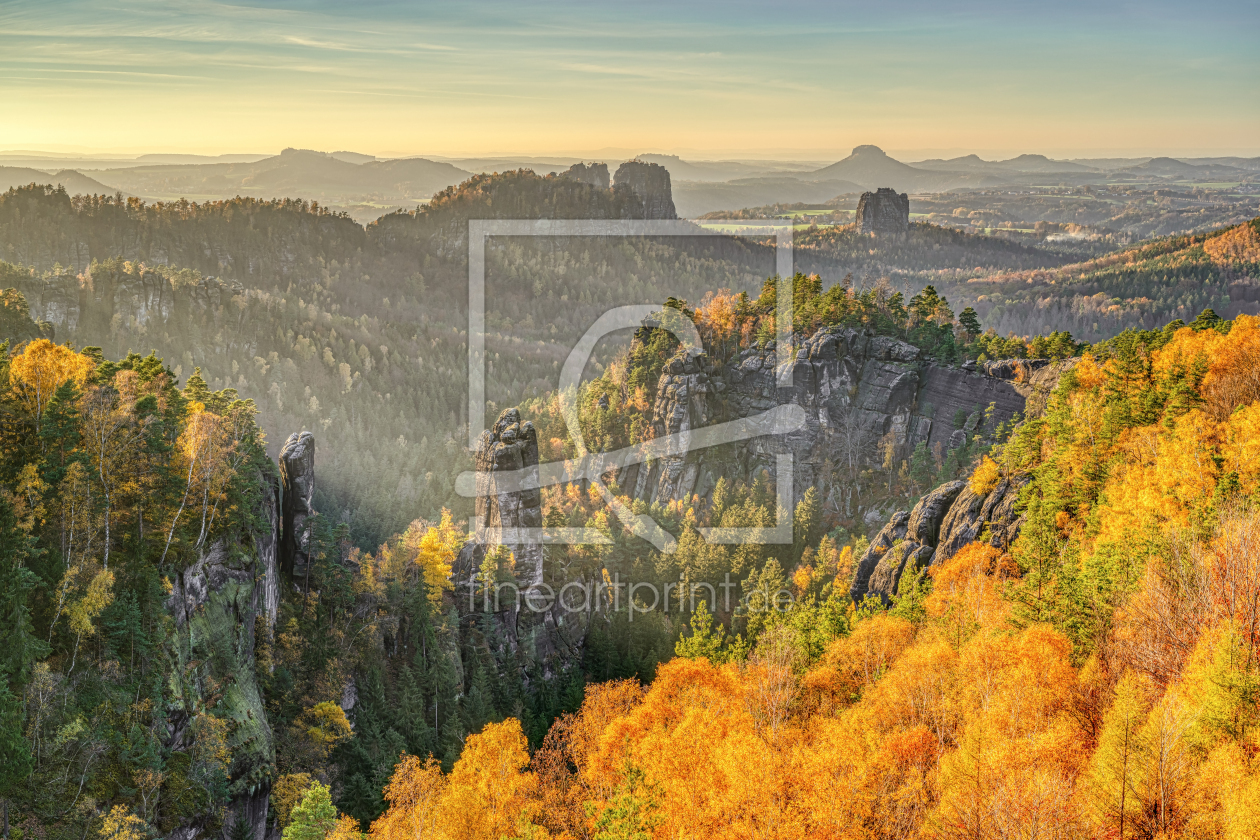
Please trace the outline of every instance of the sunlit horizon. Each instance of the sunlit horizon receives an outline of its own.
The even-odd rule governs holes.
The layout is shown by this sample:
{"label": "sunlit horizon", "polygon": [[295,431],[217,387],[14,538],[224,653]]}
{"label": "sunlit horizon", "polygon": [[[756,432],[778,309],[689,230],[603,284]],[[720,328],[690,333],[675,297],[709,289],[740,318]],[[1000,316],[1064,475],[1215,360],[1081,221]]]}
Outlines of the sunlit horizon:
{"label": "sunlit horizon", "polygon": [[1073,2],[1053,9],[977,2],[946,10],[918,1],[888,5],[802,3],[786,9],[751,3],[638,4],[475,4],[457,7],[375,2],[346,7],[316,0],[294,3],[138,3],[112,9],[77,0],[38,3],[18,1],[0,8],[0,97],[5,103],[0,154],[36,151],[87,154],[274,154],[287,147],[399,157],[548,156],[589,157],[660,153],[695,159],[837,160],[858,144],[876,144],[901,161],[976,153],[989,160],[1036,152],[1053,158],[1260,155],[1260,57],[1253,41],[1260,15],[1250,4],[1108,6]]}

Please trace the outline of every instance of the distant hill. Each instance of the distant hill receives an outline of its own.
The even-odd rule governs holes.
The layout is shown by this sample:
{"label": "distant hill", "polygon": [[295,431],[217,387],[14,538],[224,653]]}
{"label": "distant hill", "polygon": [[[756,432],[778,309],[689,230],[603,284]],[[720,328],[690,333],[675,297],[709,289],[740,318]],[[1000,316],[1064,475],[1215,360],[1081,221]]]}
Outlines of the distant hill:
{"label": "distant hill", "polygon": [[118,190],[73,170],[62,170],[52,173],[45,171],[22,167],[0,166],[0,193],[13,187],[24,186],[32,183],[62,185],[69,194],[113,194]]}
{"label": "distant hill", "polygon": [[1221,165],[1234,167],[1251,171],[1260,171],[1260,157],[1245,158],[1235,157],[1217,157],[1215,158],[1186,158],[1184,162],[1196,165]]}
{"label": "distant hill", "polygon": [[793,168],[783,165],[755,164],[736,161],[686,161],[676,155],[654,154],[639,154],[636,159],[664,166],[670,173],[673,181],[720,182],[764,176],[780,171]]}
{"label": "distant hill", "polygon": [[933,159],[912,163],[913,168],[946,171],[984,172],[1000,176],[1004,176],[1012,172],[1031,173],[1079,173],[1098,172],[1093,168],[1079,163],[1051,159],[1039,154],[1024,154],[1008,160],[1000,161],[986,161],[974,153],[966,156],[950,159]]}
{"label": "distant hill", "polygon": [[965,294],[973,300],[985,326],[995,328],[1004,336],[1009,330],[1026,335],[1066,328],[1079,340],[1100,341],[1134,325],[1154,329],[1177,317],[1189,322],[1207,306],[1223,317],[1260,313],[1260,218],[1224,229],[1197,235],[1168,237],[1094,259],[1053,268],[1000,273],[967,282]]}
{"label": "distant hill", "polygon": [[209,155],[159,153],[151,153],[137,156],[134,160],[140,164],[194,164],[217,163],[247,163],[262,160],[272,156],[267,154],[233,154]]}
{"label": "distant hill", "polygon": [[500,173],[526,169],[541,175],[563,172],[575,163],[588,162],[592,159],[561,157],[538,157],[520,156],[518,157],[494,157],[440,160],[470,173],[479,174]]}
{"label": "distant hill", "polygon": [[1167,157],[1158,157],[1141,164],[1120,169],[1117,174],[1124,173],[1167,178],[1175,180],[1192,180],[1201,181],[1217,179],[1226,180],[1240,179],[1253,176],[1254,172],[1239,167],[1213,163],[1198,165]]}
{"label": "distant hill", "polygon": [[673,197],[679,216],[693,218],[708,212],[774,204],[809,203],[821,203],[847,193],[861,193],[864,187],[851,181],[833,179],[811,180],[785,175],[771,175],[720,182],[678,181],[673,182]]}
{"label": "distant hill", "polygon": [[355,163],[356,159],[368,157],[354,153],[327,154],[308,150],[286,149],[279,155],[255,161],[140,166],[92,172],[94,176],[124,192],[164,200],[184,197],[193,200],[222,199],[242,195],[264,198],[296,196],[332,204],[373,199],[385,204],[414,203],[426,200],[438,191],[467,177],[468,173],[450,164],[417,158]]}
{"label": "distant hill", "polygon": [[943,171],[918,168],[893,159],[877,146],[863,145],[855,148],[849,157],[804,176],[814,180],[844,180],[859,184],[864,190],[873,190],[882,187],[890,187],[900,192],[937,191],[957,188],[961,186],[985,186],[1000,182],[995,176],[975,171]]}
{"label": "distant hill", "polygon": [[1095,172],[1091,167],[1069,161],[1052,160],[1041,154],[1024,154],[1008,160],[992,162],[991,166],[1002,170],[1035,173],[1054,172]]}

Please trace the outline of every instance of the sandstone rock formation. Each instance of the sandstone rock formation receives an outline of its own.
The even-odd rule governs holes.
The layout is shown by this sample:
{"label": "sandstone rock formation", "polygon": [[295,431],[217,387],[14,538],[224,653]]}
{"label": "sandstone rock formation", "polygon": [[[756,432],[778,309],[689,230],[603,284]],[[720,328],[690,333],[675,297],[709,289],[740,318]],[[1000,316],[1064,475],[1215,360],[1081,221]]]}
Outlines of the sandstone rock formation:
{"label": "sandstone rock formation", "polygon": [[966,481],[959,480],[944,484],[923,497],[909,514],[902,511],[896,512],[857,562],[850,595],[859,602],[866,594],[878,595],[887,603],[892,595],[897,594],[899,582],[906,570],[930,565],[947,511],[966,486]]}
{"label": "sandstone rock formation", "polygon": [[622,163],[617,170],[614,179],[614,186],[624,186],[629,188],[642,200],[644,208],[643,219],[678,219],[677,212],[673,201],[670,174],[666,168],[657,164],[634,160]]}
{"label": "sandstone rock formation", "polygon": [[541,493],[535,480],[522,489],[516,481],[500,487],[495,474],[510,471],[536,471],[539,457],[536,433],[531,423],[522,421],[517,408],[504,410],[492,428],[483,432],[473,458],[478,475],[475,530],[452,567],[456,609],[463,615],[487,611],[486,598],[478,593],[476,578],[487,552],[502,544],[515,556],[515,582],[520,598],[510,588],[488,605],[498,626],[498,635],[513,652],[526,644],[525,655],[540,663],[544,676],[549,676],[579,660],[586,630],[598,599],[585,598],[576,589],[565,605],[560,600],[567,584],[585,588],[590,582],[580,578],[567,580],[564,569],[552,570],[550,576],[544,566],[544,547],[535,534],[525,535],[517,529],[542,527]]}
{"label": "sandstone rock formation", "polygon": [[33,275],[17,279],[15,287],[26,297],[32,319],[53,324],[60,334],[71,338],[80,329],[91,335],[107,334],[111,320],[118,317],[123,323],[145,326],[192,313],[219,310],[244,290],[238,283],[206,276],[193,283],[177,287],[159,272],[116,273],[99,269],[82,275],[64,273],[47,277]]}
{"label": "sandstone rock formation", "polygon": [[307,520],[316,513],[313,508],[315,445],[315,438],[310,432],[292,433],[282,447],[279,457],[280,480],[283,492],[282,498],[280,560],[282,569],[290,575],[308,564],[310,535]]}
{"label": "sandstone rock formation", "polygon": [[850,594],[857,602],[868,596],[878,596],[886,605],[899,592],[901,580],[908,571],[946,562],[966,545],[979,539],[996,548],[1006,550],[1018,535],[1024,519],[1015,510],[1018,493],[1027,483],[1027,478],[1019,477],[1014,480],[1003,478],[988,492],[982,495],[973,491],[966,481],[954,481],[940,486],[925,496],[910,514],[900,511],[893,515],[857,563]]}
{"label": "sandstone rock formation", "polygon": [[702,354],[679,355],[668,363],[659,380],[653,418],[656,436],[686,435],[700,426],[754,416],[777,406],[795,404],[805,409],[805,426],[789,433],[767,436],[714,449],[677,452],[644,464],[607,465],[617,472],[617,483],[637,499],[664,504],[696,493],[707,496],[720,476],[748,482],[764,469],[774,476],[777,454],[792,454],[795,499],[811,487],[850,517],[864,517],[854,476],[875,458],[880,440],[890,440],[904,458],[920,443],[942,454],[963,444],[967,429],[954,429],[954,417],[964,416],[974,432],[988,406],[993,404],[992,425],[1026,412],[1052,389],[1064,365],[1022,360],[965,369],[925,359],[918,348],[893,338],[872,335],[855,328],[827,328],[800,344],[791,365],[791,387],[780,387],[774,345],[746,351],[720,367]]}
{"label": "sandstone rock formation", "polygon": [[588,164],[580,162],[573,165],[560,176],[588,184],[604,190],[610,189],[610,177],[607,164],[600,162],[595,162]]}
{"label": "sandstone rock formation", "polygon": [[699,465],[697,459],[688,456],[691,429],[709,424],[712,418],[711,398],[718,390],[711,378],[714,368],[700,351],[693,350],[675,357],[667,363],[661,377],[653,412],[653,426],[663,434],[678,435],[680,440],[671,453],[660,459],[654,469],[638,471],[634,492],[637,498],[653,499],[660,498],[670,499],[683,497],[696,483]]}
{"label": "sandstone rock formation", "polygon": [[[180,681],[167,698],[168,718],[175,723],[164,738],[169,749],[183,749],[193,734],[190,730],[210,679],[220,686],[229,686],[216,705],[216,715],[227,719],[229,744],[235,757],[231,770],[229,824],[240,814],[256,840],[265,838],[272,768],[275,764],[275,744],[257,677],[254,655],[256,627],[274,625],[279,591],[276,552],[278,512],[274,469],[257,475],[263,527],[257,532],[246,534],[230,544],[227,537],[208,545],[194,564],[174,575],[166,607],[173,619],[175,639],[170,652],[179,659],[178,673],[187,674],[192,682]],[[201,833],[199,826],[184,826],[172,832],[171,836],[194,838]]]}
{"label": "sandstone rock formation", "polygon": [[500,544],[506,545],[515,555],[518,580],[525,586],[535,586],[542,581],[542,545],[534,541],[521,541],[517,529],[542,527],[541,492],[536,487],[520,490],[504,490],[497,485],[493,474],[497,472],[530,469],[536,471],[539,458],[536,431],[529,421],[522,423],[518,409],[510,408],[502,412],[492,429],[483,432],[474,455],[475,468],[479,475],[476,502],[476,524],[478,540],[488,547]]}
{"label": "sandstone rock formation", "polygon": [[866,234],[904,234],[909,228],[909,202],[908,195],[904,193],[899,194],[890,188],[879,188],[875,193],[866,192],[861,195],[856,210],[856,220],[859,232]]}

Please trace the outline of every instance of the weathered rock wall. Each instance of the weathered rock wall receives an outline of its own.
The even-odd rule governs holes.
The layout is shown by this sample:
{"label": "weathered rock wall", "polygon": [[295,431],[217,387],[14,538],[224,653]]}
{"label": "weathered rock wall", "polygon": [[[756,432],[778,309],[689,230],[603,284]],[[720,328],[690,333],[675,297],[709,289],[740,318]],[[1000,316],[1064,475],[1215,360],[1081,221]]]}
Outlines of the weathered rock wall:
{"label": "weathered rock wall", "polygon": [[[516,529],[542,527],[542,499],[536,480],[521,488],[516,481],[501,487],[495,474],[513,471],[536,472],[539,458],[535,428],[527,421],[522,423],[518,409],[507,409],[481,438],[473,457],[477,472],[476,529],[452,566],[456,609],[462,614],[492,611],[502,640],[514,652],[525,645],[524,655],[538,662],[545,677],[578,662],[595,601],[574,595],[567,603],[587,609],[567,609],[559,597],[566,584],[586,585],[584,578],[568,578],[565,569],[547,569],[543,544],[533,535],[524,535]],[[515,588],[501,589],[499,598],[488,603],[477,587],[476,577],[487,552],[502,544],[515,556]]]}
{"label": "weathered rock wall", "polygon": [[607,164],[600,162],[596,162],[588,164],[580,162],[573,165],[563,173],[562,177],[580,181],[604,190],[610,189],[610,177]]}
{"label": "weathered rock wall", "polygon": [[[893,338],[870,335],[856,328],[833,328],[820,331],[796,348],[790,387],[780,387],[774,345],[744,352],[725,366],[716,366],[704,355],[693,353],[672,358],[659,379],[652,420],[656,436],[679,435],[678,452],[618,471],[620,488],[642,501],[664,503],[695,494],[707,496],[720,476],[747,481],[764,469],[774,476],[777,454],[792,454],[795,499],[814,486],[824,500],[834,493],[849,517],[886,516],[864,509],[848,478],[878,459],[880,441],[892,441],[903,459],[921,442],[940,455],[964,444],[967,434],[979,426],[989,405],[994,406],[989,421],[994,426],[1023,413],[1052,389],[1062,367],[1041,360],[948,366],[926,359],[918,348]],[[688,436],[699,426],[750,417],[788,403],[804,408],[805,424],[798,430],[708,449],[687,451]],[[961,429],[954,426],[955,417],[967,418]]]}
{"label": "weathered rock wall", "polygon": [[279,556],[281,568],[290,575],[308,564],[310,532],[306,522],[314,515],[313,500],[315,481],[315,440],[313,434],[305,432],[291,434],[278,454],[280,480],[283,491],[281,514],[281,536],[279,544]]}
{"label": "weathered rock wall", "polygon": [[492,429],[484,431],[474,455],[474,463],[479,477],[475,505],[477,539],[488,547],[503,544],[515,555],[517,579],[527,586],[535,586],[542,582],[543,562],[542,546],[535,542],[521,541],[516,531],[522,528],[540,528],[542,524],[541,493],[537,488],[507,490],[497,485],[494,474],[507,471],[537,470],[539,456],[536,432],[531,422],[521,422],[519,411],[513,408],[503,411]]}
{"label": "weathered rock wall", "polygon": [[[279,570],[276,563],[277,481],[273,472],[257,475],[263,528],[234,539],[223,538],[204,548],[196,562],[174,576],[166,605],[176,628],[170,656],[176,664],[168,702],[168,747],[181,750],[192,733],[189,729],[211,692],[210,681],[221,691],[214,713],[229,720],[228,739],[235,760],[229,769],[231,802],[225,824],[231,824],[239,813],[251,827],[253,840],[262,840],[266,835],[266,818],[275,757],[275,745],[258,679],[254,654],[256,630],[269,632],[275,621],[279,590]],[[203,825],[182,826],[171,836],[196,837],[202,834]]]}
{"label": "weathered rock wall", "polygon": [[97,336],[103,330],[107,333],[113,319],[118,318],[125,324],[143,326],[169,321],[193,313],[218,310],[227,305],[233,296],[242,293],[243,289],[239,284],[214,278],[203,278],[197,282],[177,287],[159,273],[147,271],[131,274],[100,271],[81,274],[63,274],[47,277],[33,276],[18,280],[15,287],[26,297],[33,320],[52,323],[61,335],[71,337],[81,328]]}

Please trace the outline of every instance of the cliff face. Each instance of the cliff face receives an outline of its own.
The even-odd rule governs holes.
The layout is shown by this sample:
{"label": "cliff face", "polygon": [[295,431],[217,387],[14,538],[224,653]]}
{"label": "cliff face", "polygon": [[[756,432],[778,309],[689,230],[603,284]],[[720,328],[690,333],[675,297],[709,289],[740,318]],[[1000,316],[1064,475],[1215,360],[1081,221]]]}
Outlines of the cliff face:
{"label": "cliff face", "polygon": [[561,175],[563,177],[589,184],[603,190],[610,189],[610,177],[607,164],[600,162],[595,162],[588,164],[580,162],[573,165]]}
{"label": "cliff face", "polygon": [[[167,746],[181,749],[214,686],[221,692],[214,713],[229,720],[228,737],[234,760],[230,770],[231,815],[223,822],[230,825],[240,814],[251,827],[254,840],[265,838],[268,801],[276,757],[273,733],[266,714],[254,658],[256,632],[271,633],[276,618],[279,590],[279,571],[277,561],[278,483],[274,473],[256,475],[263,526],[258,531],[247,533],[234,540],[221,539],[205,548],[196,562],[175,576],[166,605],[176,627],[170,656],[177,665],[171,684]],[[183,839],[201,836],[204,826],[192,825],[177,829],[169,836]]]}
{"label": "cliff face", "polygon": [[940,486],[924,497],[911,513],[895,512],[857,563],[850,594],[857,602],[868,596],[878,597],[887,605],[899,592],[903,577],[917,569],[940,564],[950,559],[967,544],[979,540],[999,549],[1006,550],[1019,534],[1024,519],[1014,510],[1019,492],[1027,482],[1027,478],[1003,479],[987,493],[977,493],[964,481],[956,481]]}
{"label": "cliff face", "polygon": [[[792,365],[791,387],[779,387],[774,346],[744,352],[728,365],[717,367],[702,353],[673,358],[659,380],[652,421],[657,436],[686,435],[702,425],[751,417],[773,408],[791,404],[804,408],[805,424],[793,431],[691,452],[680,444],[678,453],[619,470],[618,484],[642,501],[664,503],[693,494],[708,495],[720,476],[748,481],[763,469],[774,475],[777,454],[793,454],[794,497],[799,499],[810,486],[850,516],[878,523],[886,514],[864,509],[853,476],[879,458],[879,443],[893,443],[901,459],[922,442],[930,452],[944,454],[963,445],[967,435],[979,426],[990,403],[994,406],[989,423],[996,425],[1039,405],[1057,380],[1061,367],[1041,360],[1022,360],[953,367],[924,359],[919,348],[893,338],[874,336],[853,328],[824,329],[800,345]],[[966,420],[956,429],[955,419]]]}
{"label": "cliff face", "polygon": [[638,161],[628,161],[619,165],[614,178],[614,186],[627,186],[643,201],[645,219],[678,219],[672,196],[671,176],[666,168],[657,164]]}
{"label": "cliff face", "polygon": [[542,582],[543,565],[542,546],[536,543],[522,540],[513,531],[522,528],[538,528],[542,526],[541,491],[535,487],[531,489],[504,491],[495,484],[494,473],[503,471],[532,470],[536,473],[539,458],[536,431],[530,422],[523,423],[516,408],[503,411],[492,429],[483,432],[474,457],[475,467],[479,475],[476,501],[477,533],[488,546],[505,545],[514,553],[517,579],[526,586],[535,586]]}
{"label": "cliff face", "polygon": [[19,279],[15,287],[26,297],[33,320],[52,323],[61,335],[71,336],[80,329],[93,335],[107,334],[112,320],[119,317],[124,323],[142,326],[164,322],[190,313],[220,310],[244,290],[239,284],[214,278],[174,282],[159,271],[113,271],[99,269],[79,275],[62,274],[44,278],[32,276]]}

